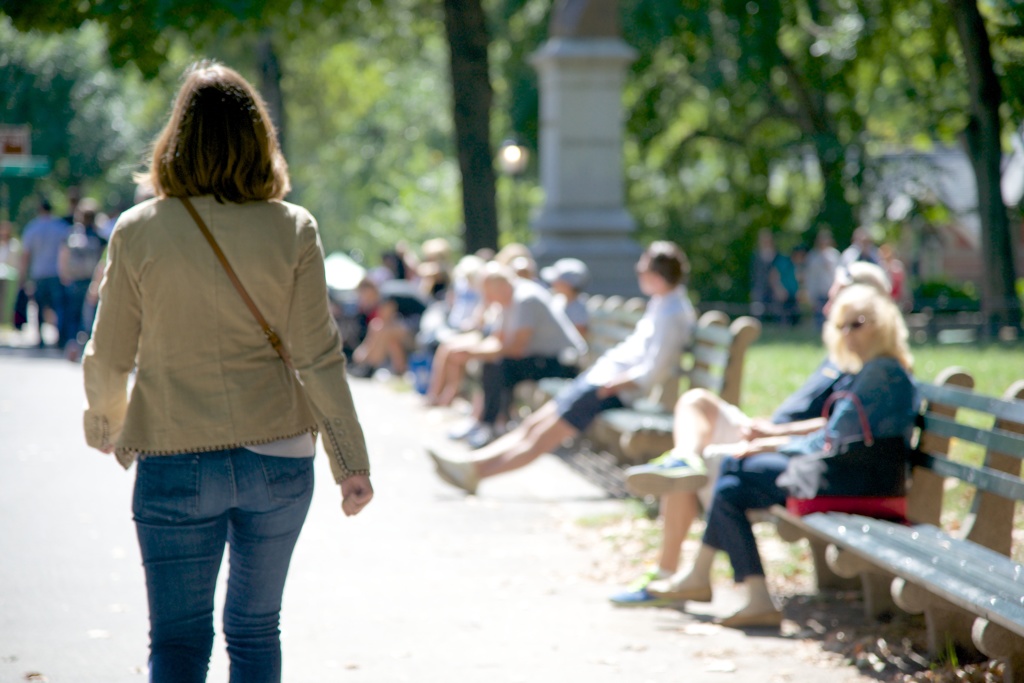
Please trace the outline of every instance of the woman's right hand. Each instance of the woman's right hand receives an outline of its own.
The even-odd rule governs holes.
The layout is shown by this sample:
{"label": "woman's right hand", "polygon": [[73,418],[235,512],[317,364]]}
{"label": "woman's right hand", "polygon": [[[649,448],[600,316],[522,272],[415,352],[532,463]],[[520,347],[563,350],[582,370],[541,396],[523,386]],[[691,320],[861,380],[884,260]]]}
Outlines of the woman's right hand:
{"label": "woman's right hand", "polygon": [[372,499],[374,494],[369,475],[357,474],[344,479],[341,483],[341,489],[343,498],[341,507],[346,516],[353,516],[359,513]]}

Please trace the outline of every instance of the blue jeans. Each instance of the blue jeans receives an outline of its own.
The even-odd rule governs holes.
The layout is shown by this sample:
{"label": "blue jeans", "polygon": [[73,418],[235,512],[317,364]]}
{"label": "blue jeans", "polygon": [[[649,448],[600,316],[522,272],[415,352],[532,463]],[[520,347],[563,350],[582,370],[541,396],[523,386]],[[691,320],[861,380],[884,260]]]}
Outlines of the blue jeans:
{"label": "blue jeans", "polygon": [[229,571],[223,625],[229,658],[231,683],[280,682],[281,662],[279,621],[282,595],[291,555],[309,507],[313,489],[312,458],[267,457],[239,448],[223,451],[140,458],[134,492],[133,511],[146,577],[150,617],[150,682],[155,683],[189,683],[206,681],[214,634],[213,617],[215,584],[226,545],[229,549]]}
{"label": "blue jeans", "polygon": [[[66,342],[77,341],[80,333],[83,329],[83,311],[91,280],[79,280],[71,283],[65,287],[65,304],[64,319],[62,323],[63,330],[62,337]],[[87,339],[82,339],[83,346]]]}
{"label": "blue jeans", "polygon": [[43,347],[42,334],[42,328],[44,320],[44,309],[53,310],[57,318],[58,340],[58,347],[62,349],[67,340],[65,335],[66,329],[66,293],[65,288],[58,277],[48,277],[35,280],[35,291],[33,297],[37,305],[38,313],[39,345]]}
{"label": "blue jeans", "polygon": [[720,475],[716,483],[711,507],[707,515],[707,521],[703,544],[727,552],[733,567],[735,582],[741,582],[749,576],[765,576],[751,526],[746,514],[748,510],[766,508],[776,504],[785,504],[786,493],[774,483],[777,478],[786,468],[789,458],[782,454],[770,452],[754,455],[743,459],[725,458],[721,465]]}

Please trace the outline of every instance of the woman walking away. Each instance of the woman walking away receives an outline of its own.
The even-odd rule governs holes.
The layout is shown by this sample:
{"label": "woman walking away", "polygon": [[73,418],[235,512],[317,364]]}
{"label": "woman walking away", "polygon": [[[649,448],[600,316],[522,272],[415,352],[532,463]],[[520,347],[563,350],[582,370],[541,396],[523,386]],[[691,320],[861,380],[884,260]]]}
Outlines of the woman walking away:
{"label": "woman walking away", "polygon": [[[225,544],[229,550],[229,570],[223,620],[232,683],[281,681],[280,608],[289,561],[312,497],[314,433],[321,432],[346,515],[355,515],[373,498],[365,443],[347,383],[340,339],[329,312],[321,246],[315,219],[303,208],[281,201],[289,190],[288,171],[263,102],[238,72],[206,61],[188,70],[166,126],[156,141],[148,176],[157,196],[121,214],[111,238],[93,335],[83,360],[87,400],[84,423],[88,445],[115,456],[125,468],[138,459],[133,511],[145,571],[150,613],[150,682],[204,682],[212,649],[214,592]],[[131,370],[137,371],[130,397],[125,390]],[[214,242],[226,259],[214,254]]]}

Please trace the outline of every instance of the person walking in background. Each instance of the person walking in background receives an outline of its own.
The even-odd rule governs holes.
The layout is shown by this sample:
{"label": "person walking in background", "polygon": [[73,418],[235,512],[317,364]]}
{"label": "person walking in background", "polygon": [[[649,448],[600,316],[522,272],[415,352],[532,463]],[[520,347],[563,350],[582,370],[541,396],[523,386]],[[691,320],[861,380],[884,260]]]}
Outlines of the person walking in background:
{"label": "person walking in background", "polygon": [[[277,683],[282,677],[279,622],[283,590],[291,556],[313,495],[314,432],[321,433],[346,515],[356,515],[373,497],[366,446],[348,385],[339,335],[330,315],[321,244],[316,221],[304,208],[282,201],[291,184],[266,107],[253,88],[235,70],[204,61],[188,69],[166,125],[155,142],[148,177],[157,196],[123,213],[112,234],[93,335],[84,352],[85,434],[89,446],[111,454],[126,468],[137,460],[133,512],[146,578],[150,624],[149,680],[155,683],[194,683],[206,680],[213,641],[214,592],[226,544],[230,557],[223,621],[232,681]],[[273,348],[263,334],[199,227],[205,224],[257,308],[283,341]],[[135,380],[129,397],[126,384],[134,368]]]}
{"label": "person walking in background", "polygon": [[807,297],[817,328],[820,329],[824,322],[825,316],[823,309],[829,297],[829,292],[835,278],[836,269],[839,267],[841,256],[835,245],[831,231],[827,229],[820,229],[816,235],[813,247],[809,252],[806,259],[804,281]]}
{"label": "person walking in background", "polygon": [[778,252],[772,232],[768,229],[761,229],[758,233],[758,243],[751,262],[751,312],[762,321],[791,320],[791,313],[796,303],[796,278],[792,262],[785,256]]}
{"label": "person walking in background", "polygon": [[880,264],[886,272],[892,285],[892,297],[902,311],[906,311],[912,307],[912,298],[909,294],[906,287],[906,269],[904,264],[899,258],[896,246],[891,243],[883,243],[878,250]]}
{"label": "person walking in background", "polygon": [[26,225],[22,238],[22,259],[19,286],[27,287],[36,302],[40,349],[44,347],[43,326],[48,310],[58,331],[57,348],[63,348],[67,340],[65,336],[65,290],[59,276],[59,254],[69,232],[69,226],[64,219],[53,215],[52,206],[46,198],[41,198],[38,215]]}
{"label": "person walking in background", "polygon": [[18,282],[21,264],[21,243],[13,234],[13,226],[10,221],[2,220],[0,224],[0,327],[11,322],[8,307],[8,303]]}
{"label": "person walking in background", "polygon": [[76,220],[59,253],[58,262],[59,277],[65,289],[64,337],[67,341],[64,348],[66,356],[71,360],[77,360],[81,349],[87,340],[89,331],[83,324],[83,311],[96,268],[101,261],[107,244],[107,239],[99,235],[96,221],[99,210],[99,204],[90,198],[84,198],[78,204]]}
{"label": "person walking in background", "polygon": [[848,265],[857,261],[867,261],[879,265],[880,261],[878,250],[868,229],[864,227],[858,227],[853,232],[850,246],[841,253],[841,265]]}

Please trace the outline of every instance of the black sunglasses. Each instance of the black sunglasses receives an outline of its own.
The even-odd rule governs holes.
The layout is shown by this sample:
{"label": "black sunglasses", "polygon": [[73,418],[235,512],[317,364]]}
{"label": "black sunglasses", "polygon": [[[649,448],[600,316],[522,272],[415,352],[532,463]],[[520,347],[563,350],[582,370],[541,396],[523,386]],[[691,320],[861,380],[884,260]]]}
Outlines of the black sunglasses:
{"label": "black sunglasses", "polygon": [[836,328],[845,333],[859,329],[867,323],[865,316],[861,315],[855,319],[847,323],[840,324],[836,324]]}

